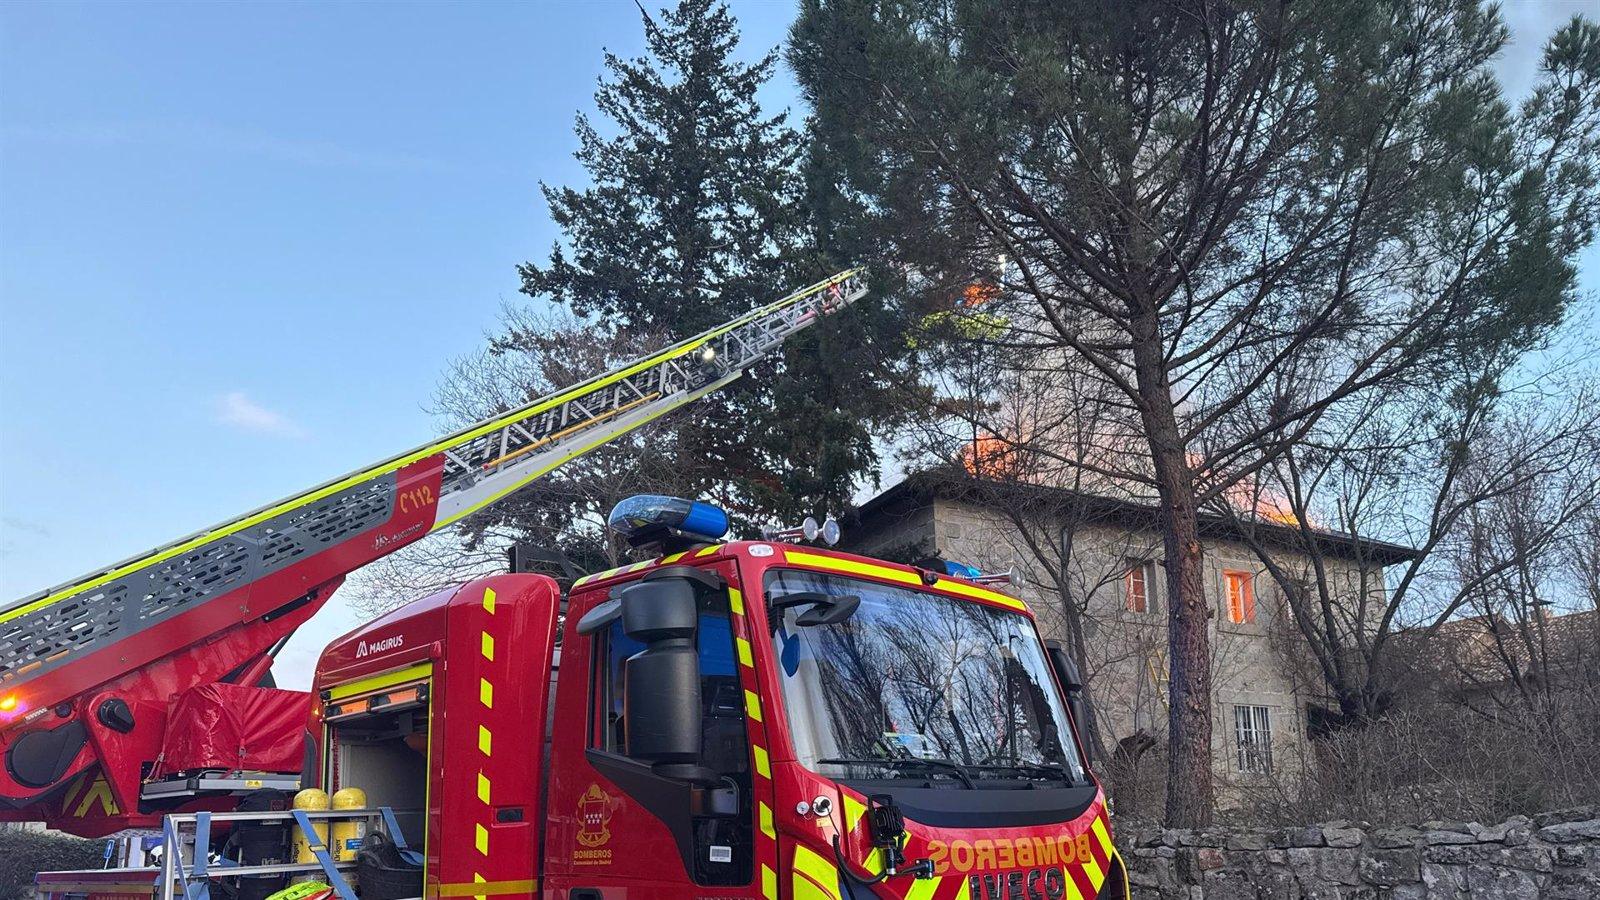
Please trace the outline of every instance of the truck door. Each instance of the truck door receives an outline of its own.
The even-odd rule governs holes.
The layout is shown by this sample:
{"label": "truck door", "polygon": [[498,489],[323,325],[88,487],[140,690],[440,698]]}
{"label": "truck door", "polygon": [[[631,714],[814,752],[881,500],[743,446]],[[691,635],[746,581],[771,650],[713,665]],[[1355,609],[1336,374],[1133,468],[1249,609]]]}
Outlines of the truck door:
{"label": "truck door", "polygon": [[[554,896],[580,900],[611,900],[628,896],[748,896],[755,881],[773,868],[766,844],[771,843],[771,787],[744,607],[731,563],[703,570],[718,574],[721,586],[699,593],[696,636],[701,698],[701,752],[698,760],[678,768],[699,770],[698,781],[664,776],[649,763],[627,756],[628,709],[622,698],[627,661],[645,647],[625,633],[620,617],[585,635],[569,625],[564,647],[553,755],[546,861]],[[573,610],[593,609],[593,603],[577,603]]]}
{"label": "truck door", "polygon": [[537,893],[536,869],[544,759],[542,746],[560,592],[554,581],[542,575],[510,574],[481,579],[464,586],[450,602],[443,676],[436,677],[436,708],[443,725],[432,733],[435,792],[430,793],[429,896],[452,897],[530,896]]}

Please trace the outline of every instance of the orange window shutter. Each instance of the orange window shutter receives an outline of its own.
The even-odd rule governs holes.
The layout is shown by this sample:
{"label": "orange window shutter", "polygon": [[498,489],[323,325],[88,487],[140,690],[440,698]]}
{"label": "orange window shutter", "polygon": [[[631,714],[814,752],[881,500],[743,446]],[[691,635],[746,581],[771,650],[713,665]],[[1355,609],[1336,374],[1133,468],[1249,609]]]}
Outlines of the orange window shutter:
{"label": "orange window shutter", "polygon": [[1253,590],[1253,578],[1248,574],[1240,574],[1240,579],[1244,610],[1244,622],[1253,622],[1255,618],[1255,612]]}

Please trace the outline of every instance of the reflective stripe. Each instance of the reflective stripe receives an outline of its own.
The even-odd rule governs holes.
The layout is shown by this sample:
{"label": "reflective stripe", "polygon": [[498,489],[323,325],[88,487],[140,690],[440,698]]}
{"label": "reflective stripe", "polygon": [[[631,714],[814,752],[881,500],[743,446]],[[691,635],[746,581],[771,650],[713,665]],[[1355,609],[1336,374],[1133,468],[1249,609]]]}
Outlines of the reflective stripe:
{"label": "reflective stripe", "polygon": [[772,810],[765,802],[758,803],[759,817],[759,824],[761,832],[769,838],[775,839],[775,831]]}
{"label": "reflective stripe", "polygon": [[[883,565],[843,559],[795,550],[785,550],[785,558],[790,564],[855,575],[862,575],[924,588],[920,575]],[[933,587],[963,596],[986,601],[1018,610],[1026,610],[1025,604],[1016,598],[966,582],[940,577]]]}
{"label": "reflective stripe", "polygon": [[1108,858],[1115,856],[1115,850],[1103,817],[1097,817],[1093,822],[1091,828]]}
{"label": "reflective stripe", "polygon": [[917,574],[881,565],[786,549],[785,558],[791,564],[851,574],[864,575],[921,587],[921,578]]}
{"label": "reflective stripe", "polygon": [[1105,879],[1105,874],[1097,861],[1091,855],[1088,859],[1083,861],[1083,869],[1088,876],[1091,884],[1097,893]]}
{"label": "reflective stripe", "polygon": [[337,700],[427,678],[431,675],[431,663],[422,663],[402,669],[349,682],[329,688],[329,700]]}
{"label": "reflective stripe", "polygon": [[538,881],[533,879],[497,881],[483,881],[481,876],[475,875],[475,880],[471,882],[443,883],[438,885],[436,890],[430,887],[429,896],[446,897],[487,896],[510,894],[530,894],[537,891]]}
{"label": "reflective stripe", "polygon": [[798,900],[840,900],[837,892],[838,874],[836,866],[805,846],[796,845],[793,857],[794,870],[792,884],[792,896]]}
{"label": "reflective stripe", "polygon": [[957,580],[941,578],[936,582],[935,587],[957,594],[994,603],[1018,610],[1025,610],[1026,606],[1021,600],[998,592]]}

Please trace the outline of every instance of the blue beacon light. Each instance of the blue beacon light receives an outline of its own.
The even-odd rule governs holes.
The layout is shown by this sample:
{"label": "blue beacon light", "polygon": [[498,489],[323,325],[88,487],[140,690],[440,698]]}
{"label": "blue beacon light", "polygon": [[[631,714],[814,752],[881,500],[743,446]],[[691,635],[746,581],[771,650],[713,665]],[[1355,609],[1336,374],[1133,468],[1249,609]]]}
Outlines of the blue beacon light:
{"label": "blue beacon light", "polygon": [[667,536],[680,536],[714,542],[728,532],[729,520],[725,511],[713,505],[681,498],[659,495],[637,495],[619,502],[608,516],[607,526],[635,545],[658,541]]}
{"label": "blue beacon light", "polygon": [[975,567],[967,564],[949,560],[944,560],[945,575],[964,578],[969,580],[976,579],[982,576],[981,571]]}

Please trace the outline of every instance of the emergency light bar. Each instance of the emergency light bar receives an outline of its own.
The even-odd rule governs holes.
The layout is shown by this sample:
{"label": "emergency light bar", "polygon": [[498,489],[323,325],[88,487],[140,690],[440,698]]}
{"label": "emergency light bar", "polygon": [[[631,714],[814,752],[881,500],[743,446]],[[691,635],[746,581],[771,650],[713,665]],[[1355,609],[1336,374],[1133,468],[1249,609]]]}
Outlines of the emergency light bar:
{"label": "emergency light bar", "polygon": [[663,537],[677,537],[704,543],[715,541],[727,533],[730,523],[725,511],[710,504],[662,495],[637,495],[619,502],[609,514],[607,525],[635,547],[660,542]]}

